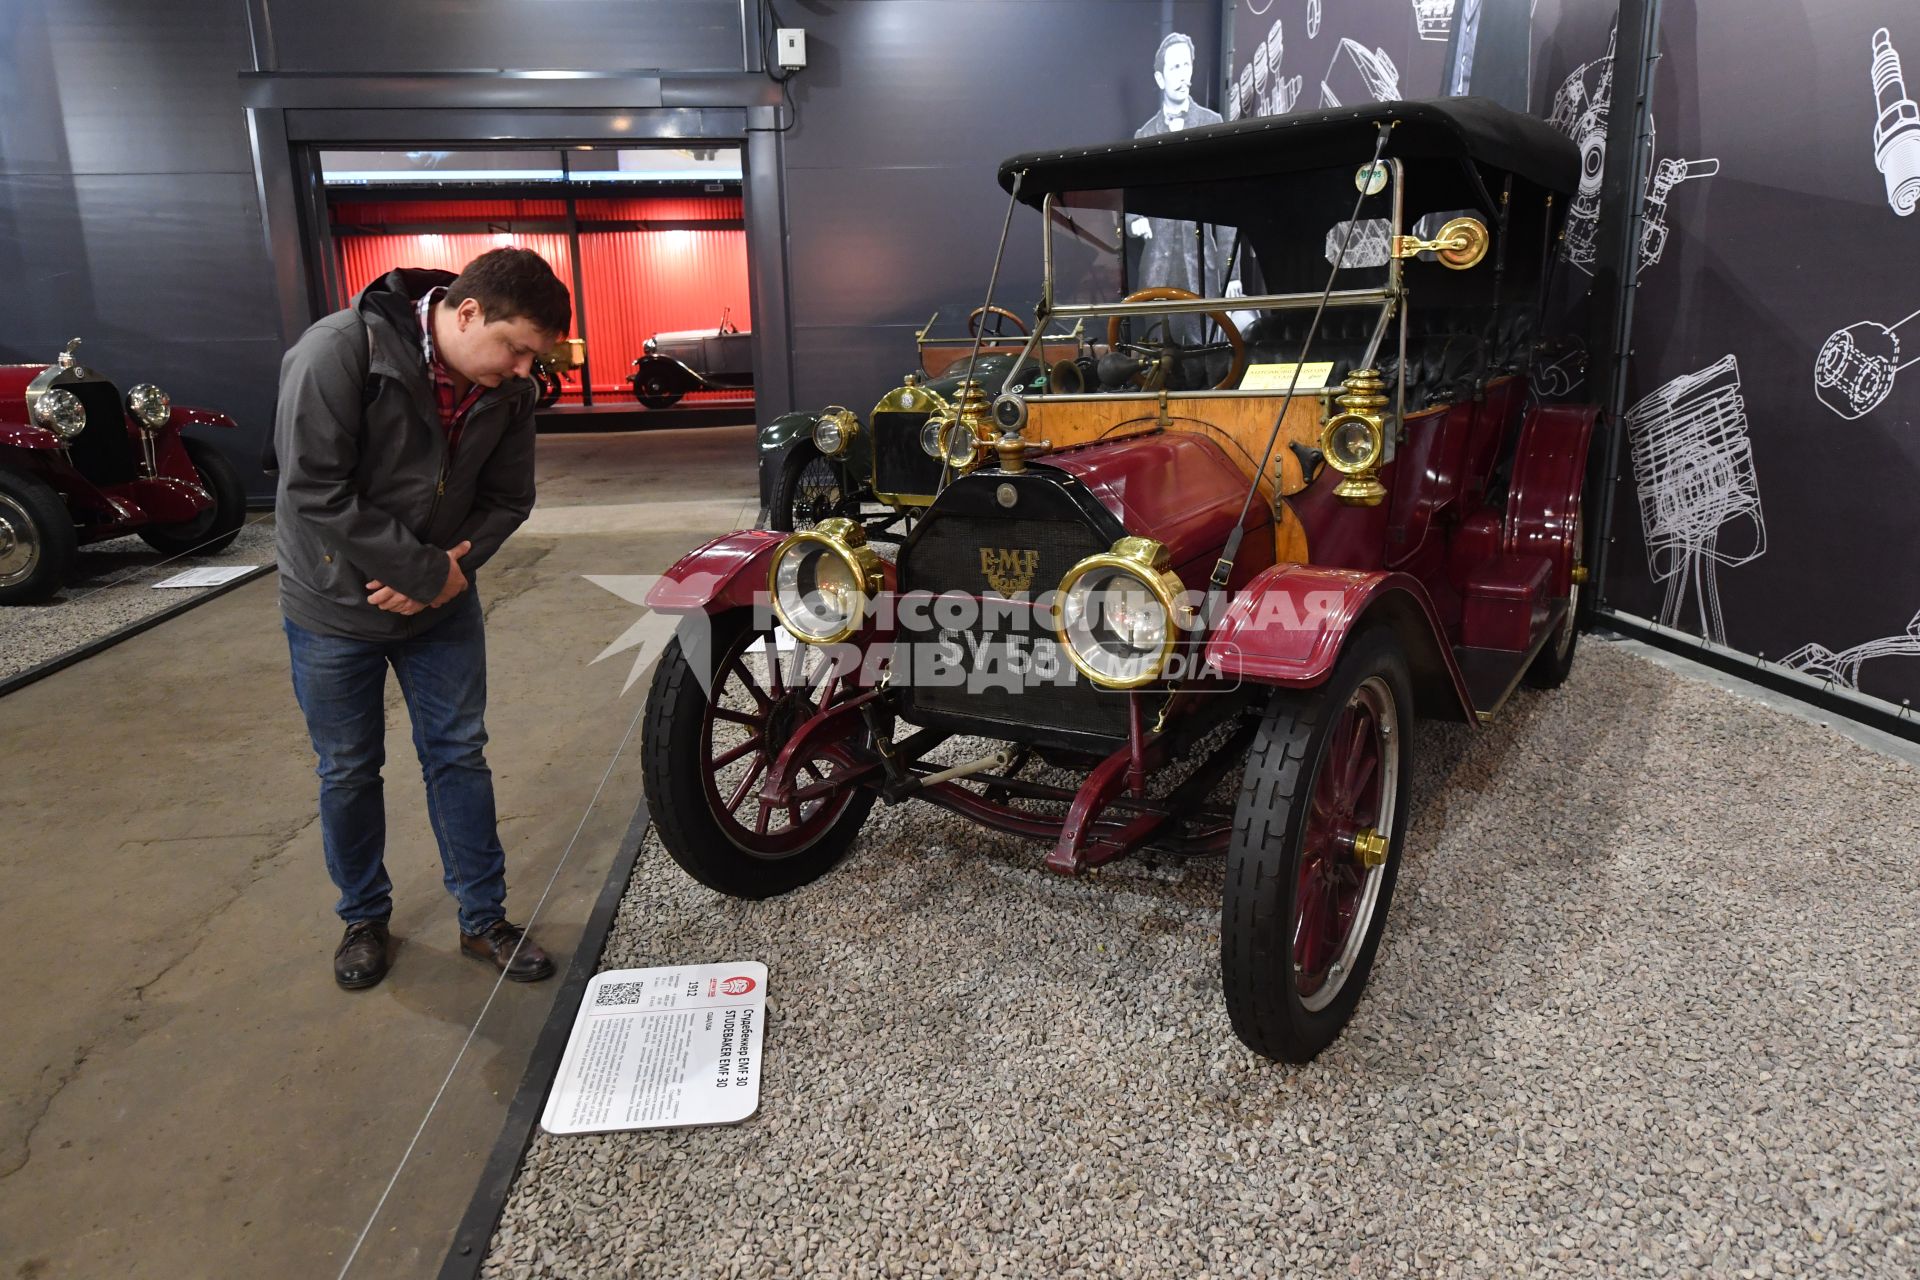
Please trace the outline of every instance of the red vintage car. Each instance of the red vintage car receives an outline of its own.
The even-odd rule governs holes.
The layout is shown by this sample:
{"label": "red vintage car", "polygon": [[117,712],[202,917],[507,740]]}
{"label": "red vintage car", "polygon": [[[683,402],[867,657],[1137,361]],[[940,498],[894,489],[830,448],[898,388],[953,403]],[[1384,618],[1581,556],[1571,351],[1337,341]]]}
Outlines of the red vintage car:
{"label": "red vintage car", "polygon": [[[925,512],[890,563],[844,518],[789,534],[749,529],[714,540],[677,563],[649,596],[652,608],[687,615],[655,674],[645,718],[645,782],[662,844],[694,878],[727,894],[762,898],[813,881],[842,857],[874,803],[927,802],[1046,845],[1045,868],[1072,876],[1142,849],[1225,858],[1220,968],[1232,1029],[1258,1054],[1305,1062],[1331,1043],[1356,1009],[1378,947],[1406,838],[1416,717],[1480,723],[1494,716],[1519,684],[1559,685],[1576,654],[1583,479],[1595,406],[1545,403],[1529,387],[1550,252],[1581,169],[1572,143],[1540,122],[1479,100],[1455,98],[1238,122],[1121,144],[1011,158],[999,173],[1013,200],[1043,215],[1038,335],[1051,321],[1103,320],[1106,340],[1039,391],[1013,381],[931,398],[912,385],[889,394],[862,424],[891,489],[923,497]],[[1216,297],[1128,279],[1123,232],[1137,218],[1194,246],[1193,281],[1219,281]]]}
{"label": "red vintage car", "polygon": [[165,392],[150,382],[133,386],[123,397],[110,378],[80,361],[76,337],[51,365],[0,365],[0,605],[44,600],[59,590],[73,567],[77,546],[136,533],[166,556],[216,552],[231,544],[245,519],[245,491],[234,465],[213,445],[180,434],[188,426],[234,428],[233,420],[216,412],[173,405]]}

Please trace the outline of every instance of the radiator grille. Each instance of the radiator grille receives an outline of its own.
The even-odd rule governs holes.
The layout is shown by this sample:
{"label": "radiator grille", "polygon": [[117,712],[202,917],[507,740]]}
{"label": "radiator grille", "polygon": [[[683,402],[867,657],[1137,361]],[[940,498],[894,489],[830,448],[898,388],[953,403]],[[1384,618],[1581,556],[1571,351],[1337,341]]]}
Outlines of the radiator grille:
{"label": "radiator grille", "polygon": [[[1111,542],[1066,501],[1031,501],[1023,505],[1051,508],[1047,518],[932,509],[901,558],[900,581],[903,592],[937,596],[951,592],[980,599],[994,588],[982,563],[983,550],[999,565],[1034,566],[1026,595],[1034,598],[1056,590],[1065,573],[1082,558],[1107,550]],[[1122,739],[1128,734],[1128,694],[1100,688],[1079,673],[1061,648],[1051,654],[1055,675],[1023,677],[1012,687],[987,679],[948,685],[912,680],[901,690],[908,719],[918,714],[979,723],[982,735],[1037,742],[1052,737]],[[1005,671],[1010,640],[1027,653],[1052,651],[1057,642],[1051,629],[1032,607],[997,605],[957,637],[968,653],[967,669]],[[900,640],[929,647],[941,638],[938,619],[907,609],[900,614]],[[1048,490],[1023,484],[1023,496],[1042,500]],[[999,478],[982,476],[958,483],[974,486],[995,483]]]}
{"label": "radiator grille", "polygon": [[110,485],[130,482],[139,476],[136,447],[128,431],[127,420],[120,395],[112,384],[101,382],[84,382],[65,386],[79,398],[87,413],[87,425],[67,447],[75,469],[95,485]]}
{"label": "radiator grille", "polygon": [[942,470],[941,460],[929,456],[921,446],[920,436],[928,414],[889,411],[873,414],[874,489],[876,493],[931,498],[938,488]]}

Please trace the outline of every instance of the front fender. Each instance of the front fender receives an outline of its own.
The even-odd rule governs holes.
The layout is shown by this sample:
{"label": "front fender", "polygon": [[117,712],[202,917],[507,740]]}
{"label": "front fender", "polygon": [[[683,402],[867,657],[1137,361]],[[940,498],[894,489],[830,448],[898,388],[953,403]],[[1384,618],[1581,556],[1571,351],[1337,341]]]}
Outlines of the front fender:
{"label": "front fender", "polygon": [[57,454],[61,447],[61,441],[54,432],[36,424],[16,422],[0,422],[0,445],[23,449],[52,452]]}
{"label": "front fender", "polygon": [[810,439],[821,415],[816,412],[793,411],[779,416],[759,431],[758,447],[761,454],[783,453],[794,444],[803,439]]}
{"label": "front fender", "polygon": [[749,529],[717,537],[681,558],[663,574],[647,595],[645,603],[650,608],[661,613],[713,613],[754,604],[756,594],[765,592],[774,554],[787,535],[781,532]]}
{"label": "front fender", "polygon": [[700,389],[704,386],[705,380],[701,375],[679,360],[656,355],[648,355],[637,359],[627,380],[636,386],[650,377],[657,376],[668,389],[682,393]]}
{"label": "front fender", "polygon": [[1470,697],[1425,588],[1408,574],[1283,563],[1263,571],[1236,595],[1206,646],[1206,663],[1222,672],[1249,682],[1308,689],[1324,683],[1334,668],[1349,636],[1364,624],[1391,627],[1408,661],[1420,715],[1475,722]]}
{"label": "front fender", "polygon": [[237,423],[229,416],[215,411],[188,406],[174,406],[171,411],[170,426],[181,429],[202,426],[230,429],[237,429]]}

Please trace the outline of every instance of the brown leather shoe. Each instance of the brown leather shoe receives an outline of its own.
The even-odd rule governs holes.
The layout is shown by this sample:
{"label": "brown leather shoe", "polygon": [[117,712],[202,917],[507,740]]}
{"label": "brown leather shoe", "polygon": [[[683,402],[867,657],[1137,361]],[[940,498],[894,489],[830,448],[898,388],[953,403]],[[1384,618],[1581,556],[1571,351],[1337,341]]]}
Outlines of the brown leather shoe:
{"label": "brown leather shoe", "polygon": [[555,968],[545,952],[527,937],[524,930],[502,918],[477,935],[461,934],[461,949],[464,954],[493,964],[509,980],[519,982],[536,982],[551,976]]}
{"label": "brown leather shoe", "polygon": [[387,973],[390,963],[389,929],[385,919],[349,923],[334,958],[334,975],[339,986],[346,989],[363,989],[378,984]]}

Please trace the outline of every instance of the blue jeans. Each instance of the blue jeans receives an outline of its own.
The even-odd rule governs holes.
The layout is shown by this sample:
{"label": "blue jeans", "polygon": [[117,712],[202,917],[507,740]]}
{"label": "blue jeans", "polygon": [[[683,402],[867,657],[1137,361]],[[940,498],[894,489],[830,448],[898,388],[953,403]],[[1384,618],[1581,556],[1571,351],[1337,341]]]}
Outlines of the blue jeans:
{"label": "blue jeans", "polygon": [[483,615],[473,590],[444,607],[448,615],[416,637],[395,641],[368,641],[316,633],[283,618],[289,642],[293,684],[318,759],[319,809],[327,869],[341,896],[335,909],[343,921],[384,920],[391,914],[391,882],[383,865],[386,827],[382,777],[385,737],[384,701],[387,667],[395,673],[412,722],[414,743],[423,771],[430,822],[441,852],[445,886],[458,902],[460,929],[476,934],[504,917],[505,855],[498,838],[491,773],[484,758],[486,683]]}

